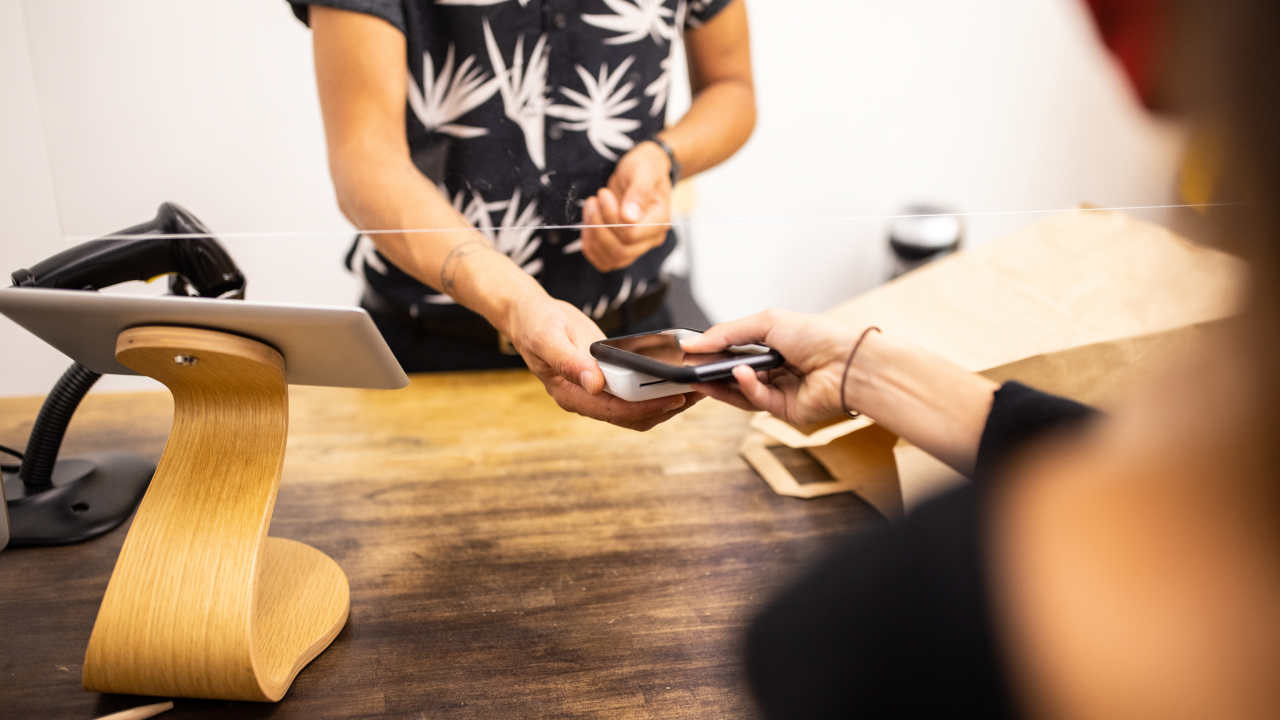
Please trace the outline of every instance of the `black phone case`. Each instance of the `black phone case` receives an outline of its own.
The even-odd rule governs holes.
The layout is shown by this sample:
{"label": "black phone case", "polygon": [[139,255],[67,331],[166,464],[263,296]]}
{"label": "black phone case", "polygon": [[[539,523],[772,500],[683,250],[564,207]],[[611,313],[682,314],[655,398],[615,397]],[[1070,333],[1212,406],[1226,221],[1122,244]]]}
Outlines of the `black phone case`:
{"label": "black phone case", "polygon": [[[602,340],[590,345],[590,352],[593,357],[619,366],[676,383],[687,384],[715,381],[731,377],[733,368],[739,365],[746,365],[758,370],[766,370],[782,366],[786,361],[776,350],[770,349],[768,353],[760,355],[745,355],[734,359],[696,367],[670,365],[633,353],[604,345]],[[653,334],[648,332],[612,338],[614,340]]]}

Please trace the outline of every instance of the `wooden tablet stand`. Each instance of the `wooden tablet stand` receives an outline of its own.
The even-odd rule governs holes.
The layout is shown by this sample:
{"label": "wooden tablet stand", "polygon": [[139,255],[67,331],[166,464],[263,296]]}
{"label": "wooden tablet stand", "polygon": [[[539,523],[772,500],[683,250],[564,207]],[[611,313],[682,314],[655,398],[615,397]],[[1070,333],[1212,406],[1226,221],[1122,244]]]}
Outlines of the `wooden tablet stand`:
{"label": "wooden tablet stand", "polygon": [[259,701],[280,701],[299,671],[332,642],[348,618],[349,590],[345,574],[330,557],[302,543],[267,536],[282,469],[288,427],[288,393],[283,356],[261,342],[222,332],[178,327],[137,327],[120,333],[115,352],[121,363],[168,386],[175,400],[174,421],[164,453],[122,548],[90,638],[83,671],[83,686],[90,691],[147,695]]}

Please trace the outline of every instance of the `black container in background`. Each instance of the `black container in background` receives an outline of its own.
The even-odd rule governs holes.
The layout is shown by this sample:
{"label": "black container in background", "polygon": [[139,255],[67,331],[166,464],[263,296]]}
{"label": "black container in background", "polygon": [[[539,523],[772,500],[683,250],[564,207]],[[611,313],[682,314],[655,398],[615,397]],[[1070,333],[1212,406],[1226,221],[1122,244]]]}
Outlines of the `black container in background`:
{"label": "black container in background", "polygon": [[891,278],[896,278],[921,266],[956,251],[961,245],[964,233],[963,219],[951,209],[936,205],[916,204],[903,209],[900,217],[893,220],[889,228],[889,243],[893,253],[893,267]]}

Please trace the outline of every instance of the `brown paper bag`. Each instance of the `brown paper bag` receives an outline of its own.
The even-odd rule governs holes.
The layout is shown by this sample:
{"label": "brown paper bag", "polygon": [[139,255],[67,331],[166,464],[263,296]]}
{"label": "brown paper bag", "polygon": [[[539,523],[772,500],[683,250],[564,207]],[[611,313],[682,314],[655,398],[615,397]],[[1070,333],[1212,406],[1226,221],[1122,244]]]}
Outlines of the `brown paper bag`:
{"label": "brown paper bag", "polygon": [[[974,250],[957,253],[831,309],[830,315],[858,329],[873,325],[999,381],[1013,379],[1089,403],[1103,404],[1166,356],[1204,336],[1195,325],[1232,315],[1240,305],[1245,275],[1244,263],[1233,257],[1189,242],[1158,226],[1105,210],[1061,214]],[[885,454],[886,432],[862,418],[798,429],[761,413],[752,423],[757,433],[744,442],[743,455],[780,493],[804,497],[852,490],[890,518],[963,479],[940,462],[901,440]],[[780,474],[786,469],[762,459],[775,445],[803,448],[829,471],[834,482],[802,484]]]}

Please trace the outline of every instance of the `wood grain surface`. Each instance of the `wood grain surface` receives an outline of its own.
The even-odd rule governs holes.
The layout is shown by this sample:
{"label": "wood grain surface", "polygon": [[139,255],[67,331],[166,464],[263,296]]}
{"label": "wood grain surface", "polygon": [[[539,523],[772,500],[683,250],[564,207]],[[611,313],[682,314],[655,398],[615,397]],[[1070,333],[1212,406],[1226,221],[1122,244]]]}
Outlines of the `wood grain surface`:
{"label": "wood grain surface", "polygon": [[[777,496],[736,455],[747,428],[748,414],[708,401],[643,435],[563,413],[528,372],[506,371],[418,376],[401,392],[291,387],[288,449],[270,534],[310,544],[336,560],[350,580],[351,617],[332,645],[300,673],[288,695],[278,704],[178,699],[165,717],[380,718],[750,718],[756,715],[742,671],[741,637],[751,618],[772,593],[847,534],[882,525],[872,508],[848,494],[805,500]],[[8,549],[0,553],[0,718],[88,718],[166,699],[89,693],[80,688],[81,665],[94,618],[129,525],[88,543],[60,548]],[[72,423],[63,454],[128,449],[159,458],[173,410],[167,392],[90,395]],[[0,444],[23,446],[40,398],[0,399]],[[806,463],[800,453],[783,462]]]}

